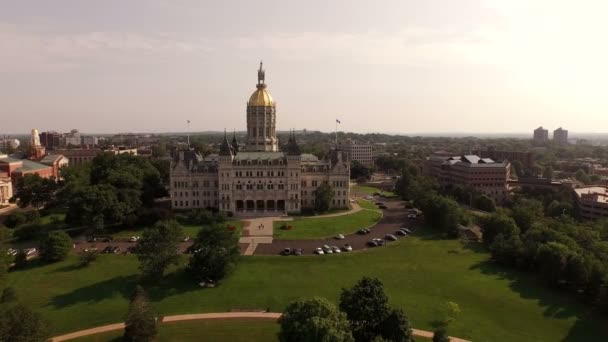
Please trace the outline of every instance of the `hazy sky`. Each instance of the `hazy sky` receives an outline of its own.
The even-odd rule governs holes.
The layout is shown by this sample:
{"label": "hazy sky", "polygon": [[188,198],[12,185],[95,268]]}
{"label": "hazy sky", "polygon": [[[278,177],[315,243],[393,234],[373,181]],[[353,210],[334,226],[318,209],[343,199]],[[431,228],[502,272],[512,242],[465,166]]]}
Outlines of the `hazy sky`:
{"label": "hazy sky", "polygon": [[336,116],[342,121],[340,130],[360,132],[527,132],[541,125],[552,130],[562,125],[572,131],[608,132],[608,1],[500,0],[289,1],[117,0],[0,0],[0,134],[26,132],[33,128],[62,131],[77,128],[84,132],[146,132],[185,131],[188,118],[193,131],[230,129],[245,130],[245,103],[255,88],[259,59],[265,62],[267,87],[277,102],[277,128],[333,130]]}

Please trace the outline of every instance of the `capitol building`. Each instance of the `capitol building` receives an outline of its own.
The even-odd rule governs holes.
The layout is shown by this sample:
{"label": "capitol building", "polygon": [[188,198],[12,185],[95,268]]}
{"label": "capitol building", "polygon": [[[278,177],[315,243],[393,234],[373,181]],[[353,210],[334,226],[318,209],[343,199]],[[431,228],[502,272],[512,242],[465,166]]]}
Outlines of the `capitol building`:
{"label": "capitol building", "polygon": [[212,208],[237,214],[267,214],[271,215],[295,213],[314,208],[316,189],[324,183],[329,184],[335,192],[330,207],[337,209],[345,209],[349,207],[350,158],[347,152],[336,149],[331,150],[326,160],[320,160],[314,155],[301,153],[295,134],[290,133],[287,143],[280,148],[276,133],[277,110],[275,102],[267,89],[265,81],[265,72],[260,62],[257,87],[247,102],[247,141],[241,145],[234,134],[230,142],[225,132],[219,153],[202,156],[191,149],[177,151],[173,156],[170,169],[171,203],[173,209]]}

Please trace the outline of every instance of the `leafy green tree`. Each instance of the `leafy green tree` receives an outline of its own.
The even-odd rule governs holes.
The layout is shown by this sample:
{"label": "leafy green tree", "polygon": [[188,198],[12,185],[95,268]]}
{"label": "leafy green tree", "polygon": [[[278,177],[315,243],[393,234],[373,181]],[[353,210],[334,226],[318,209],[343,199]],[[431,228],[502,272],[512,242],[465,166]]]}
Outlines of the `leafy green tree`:
{"label": "leafy green tree", "polygon": [[352,160],[351,163],[351,169],[350,178],[353,179],[360,180],[358,179],[364,180],[368,180],[371,176],[372,170],[368,167],[362,164],[358,161],[356,160]]}
{"label": "leafy green tree", "polygon": [[15,260],[14,262],[15,266],[13,266],[17,269],[22,269],[26,267],[27,265],[28,260],[27,259],[27,255],[23,249],[19,250],[15,256]]}
{"label": "leafy green tree", "polygon": [[49,336],[49,331],[47,322],[37,313],[25,306],[17,302],[14,302],[0,306],[0,341],[23,342],[45,342]]}
{"label": "leafy green tree", "polygon": [[538,262],[542,276],[549,285],[556,285],[564,276],[564,275],[568,260],[571,254],[571,250],[565,245],[558,242],[548,242],[548,243],[541,245],[538,251]]}
{"label": "leafy green tree", "polygon": [[66,232],[62,231],[50,231],[47,236],[41,243],[41,258],[46,261],[50,262],[54,262],[64,260],[68,255],[73,246],[72,240]]}
{"label": "leafy green tree", "polygon": [[549,205],[547,208],[547,216],[557,218],[555,217],[568,216],[572,216],[574,212],[574,208],[573,208],[572,204],[565,202],[558,202],[557,200],[553,200]]}
{"label": "leafy green tree", "polygon": [[432,227],[452,237],[456,237],[458,232],[458,225],[462,223],[464,214],[460,206],[453,199],[438,195],[435,195],[434,197],[422,203],[421,204],[421,208],[424,214],[425,221]]}
{"label": "leafy green tree", "polygon": [[390,309],[387,295],[385,294],[382,282],[376,278],[364,277],[351,288],[347,289],[343,288],[340,297],[340,302],[339,306],[341,311],[345,312],[350,323],[355,341],[369,341],[382,333],[383,321],[384,323],[390,313]]}
{"label": "leafy green tree", "polygon": [[155,314],[150,307],[147,296],[143,288],[138,285],[132,298],[129,307],[129,309],[125,323],[125,330],[123,336],[123,341],[136,342],[148,342],[153,340],[157,333],[156,320]]}
{"label": "leafy green tree", "polygon": [[324,183],[317,187],[315,195],[315,210],[318,212],[324,212],[328,211],[331,207],[332,203],[335,193],[332,187],[328,183]]}
{"label": "leafy green tree", "polygon": [[339,311],[335,306],[325,299],[321,298],[312,298],[310,299],[299,299],[288,304],[282,316],[279,321],[280,329],[278,336],[280,342],[350,342],[354,340],[345,314]]}
{"label": "leafy green tree", "polygon": [[11,228],[15,228],[27,222],[27,219],[24,213],[20,211],[11,214],[5,217],[4,224],[7,227]]}
{"label": "leafy green tree", "polygon": [[151,227],[144,230],[138,245],[138,252],[137,256],[140,262],[140,269],[144,277],[150,279],[155,280],[161,278],[168,267],[179,262],[178,246],[183,237],[183,228],[176,221],[160,221]]}
{"label": "leafy green tree", "polygon": [[414,339],[411,326],[408,319],[403,310],[399,309],[391,309],[386,319],[382,323],[381,330],[381,334],[383,338],[387,341],[396,342],[413,342]]}
{"label": "leafy green tree", "polygon": [[447,331],[445,327],[441,327],[434,331],[434,333],[432,339],[433,342],[449,342],[450,340],[449,335],[448,337]]}
{"label": "leafy green tree", "polygon": [[493,243],[489,246],[493,259],[504,265],[515,266],[521,264],[523,261],[525,253],[524,247],[520,237],[518,234],[512,234],[506,238],[501,232],[494,238]]}
{"label": "leafy green tree", "polygon": [[449,300],[446,304],[446,318],[445,320],[446,324],[451,324],[456,321],[459,316],[461,315],[461,311],[460,307],[457,303],[450,301]]}
{"label": "leafy green tree", "polygon": [[496,205],[493,199],[489,197],[486,195],[481,195],[481,196],[477,198],[476,205],[477,208],[484,211],[491,212],[495,212],[496,210]]}
{"label": "leafy green tree", "polygon": [[504,238],[508,238],[513,235],[519,235],[519,229],[516,224],[514,220],[510,217],[503,211],[499,211],[495,213],[487,216],[482,219],[481,226],[483,230],[483,241],[486,246],[491,246],[495,238],[500,234]]}
{"label": "leafy green tree", "polygon": [[544,209],[542,203],[536,200],[523,198],[518,199],[513,207],[513,211],[512,216],[520,230],[525,233],[538,220],[544,218]]}
{"label": "leafy green tree", "polygon": [[89,251],[84,251],[80,254],[79,259],[78,266],[83,267],[90,265],[93,261],[97,260],[98,255],[96,251],[88,250]]}
{"label": "leafy green tree", "polygon": [[591,183],[591,179],[590,177],[584,170],[580,169],[575,173],[575,179],[583,183],[584,184],[589,184]]}
{"label": "leafy green tree", "polygon": [[554,173],[552,166],[548,165],[544,168],[543,172],[542,177],[548,179],[553,179]]}
{"label": "leafy green tree", "polygon": [[219,281],[228,275],[235,266],[238,261],[240,253],[237,234],[227,229],[223,225],[216,224],[202,227],[193,245],[190,247],[193,253],[188,266],[188,271],[195,280],[200,281]]}
{"label": "leafy green tree", "polygon": [[36,207],[40,207],[53,200],[58,187],[54,178],[43,178],[38,174],[27,174],[17,180],[14,199],[15,197],[20,207],[24,208],[30,205]]}

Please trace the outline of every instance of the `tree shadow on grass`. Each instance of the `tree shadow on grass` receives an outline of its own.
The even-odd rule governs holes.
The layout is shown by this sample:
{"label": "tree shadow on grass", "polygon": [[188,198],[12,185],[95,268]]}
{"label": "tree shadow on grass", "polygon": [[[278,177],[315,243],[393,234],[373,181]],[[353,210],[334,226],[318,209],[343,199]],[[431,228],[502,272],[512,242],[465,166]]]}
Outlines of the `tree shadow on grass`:
{"label": "tree shadow on grass", "polygon": [[148,294],[149,300],[156,302],[170,296],[179,295],[187,292],[201,290],[200,286],[182,270],[178,270],[169,274],[168,274],[156,283],[147,285],[143,284]]}
{"label": "tree shadow on grass", "polygon": [[105,280],[91,285],[78,288],[71,292],[53,297],[47,305],[58,309],[63,308],[80,303],[89,303],[94,304],[98,302],[114,296],[117,294],[125,298],[130,298],[137,283],[138,283],[139,277],[135,275],[128,276],[121,276]]}
{"label": "tree shadow on grass", "polygon": [[608,332],[602,329],[606,317],[602,317],[591,308],[578,301],[569,293],[548,287],[543,285],[537,276],[527,272],[510,269],[497,264],[489,260],[487,260],[471,266],[471,269],[478,270],[483,274],[495,276],[509,281],[509,287],[523,298],[536,300],[539,305],[544,309],[543,315],[547,318],[562,319],[577,318],[576,322],[563,341],[608,341]]}

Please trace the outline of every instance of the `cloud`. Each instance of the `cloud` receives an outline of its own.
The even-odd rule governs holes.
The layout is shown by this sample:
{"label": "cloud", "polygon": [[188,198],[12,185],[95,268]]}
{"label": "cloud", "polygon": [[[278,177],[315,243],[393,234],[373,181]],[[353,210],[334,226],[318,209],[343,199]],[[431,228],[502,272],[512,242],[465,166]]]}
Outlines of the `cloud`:
{"label": "cloud", "polygon": [[147,60],[196,53],[206,53],[211,50],[210,45],[204,40],[184,40],[172,34],[162,34],[146,35],[138,33],[105,31],[66,34],[62,33],[55,33],[42,30],[30,30],[10,25],[0,25],[0,72],[51,72],[77,68],[85,65],[102,63],[121,64],[143,63]]}

